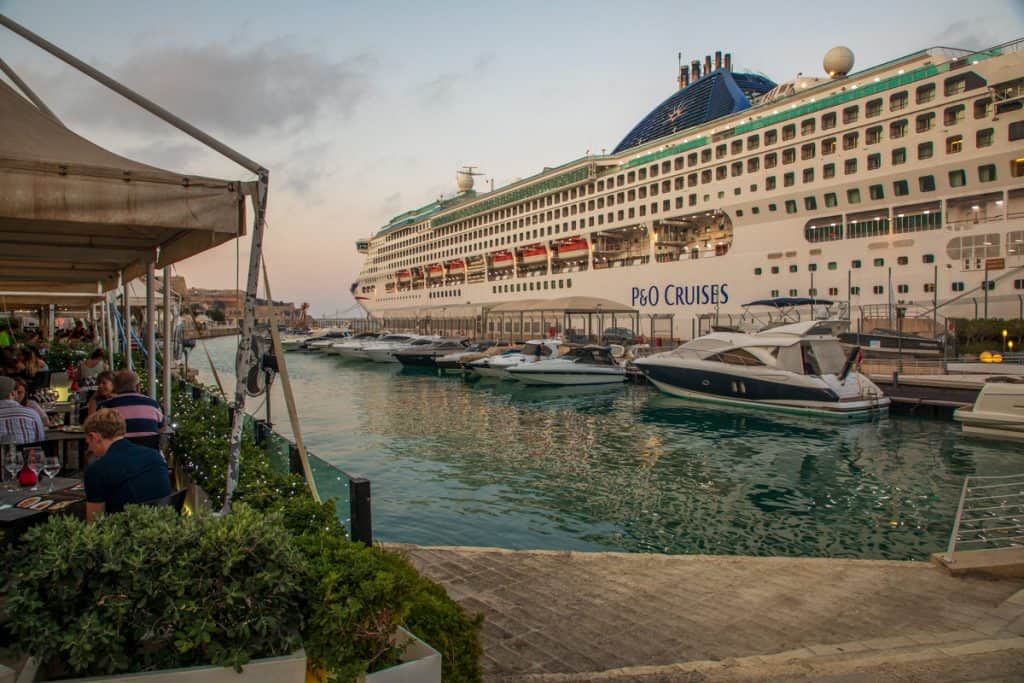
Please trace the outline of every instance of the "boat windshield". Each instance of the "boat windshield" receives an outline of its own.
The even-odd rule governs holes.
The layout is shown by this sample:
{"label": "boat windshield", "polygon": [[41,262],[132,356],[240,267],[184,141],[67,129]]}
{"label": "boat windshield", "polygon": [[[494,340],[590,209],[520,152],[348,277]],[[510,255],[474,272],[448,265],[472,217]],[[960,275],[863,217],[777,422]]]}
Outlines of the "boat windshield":
{"label": "boat windshield", "polygon": [[614,363],[609,352],[605,349],[601,348],[580,348],[570,350],[565,356],[566,359],[571,360],[576,363],[595,365],[613,365]]}
{"label": "boat windshield", "polygon": [[838,340],[815,340],[813,341],[801,341],[800,347],[803,369],[803,373],[809,375],[838,374],[842,372],[846,359],[841,345]]}

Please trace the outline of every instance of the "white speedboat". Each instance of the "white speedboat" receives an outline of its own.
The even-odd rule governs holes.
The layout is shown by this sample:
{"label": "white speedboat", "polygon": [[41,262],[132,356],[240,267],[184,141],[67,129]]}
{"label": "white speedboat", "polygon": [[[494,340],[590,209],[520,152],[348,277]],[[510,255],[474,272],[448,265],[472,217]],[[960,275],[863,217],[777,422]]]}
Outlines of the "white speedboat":
{"label": "white speedboat", "polygon": [[442,374],[460,373],[464,372],[465,365],[473,361],[499,354],[510,350],[509,342],[480,341],[463,350],[441,356],[435,360],[435,365]]}
{"label": "white speedboat", "polygon": [[572,349],[560,357],[522,364],[508,369],[509,374],[516,380],[527,385],[584,385],[621,384],[625,379],[625,369],[616,362],[609,347],[592,345]]}
{"label": "white speedboat", "polygon": [[297,350],[301,350],[316,353],[325,353],[333,344],[351,336],[351,332],[346,329],[332,329],[324,330],[317,334],[309,338],[301,344]]}
{"label": "white speedboat", "polygon": [[671,395],[702,401],[767,408],[789,412],[846,416],[867,416],[887,413],[890,401],[870,379],[853,369],[858,349],[846,355],[840,342],[832,333],[833,322],[812,320],[780,326],[752,334],[740,332],[715,332],[687,343],[672,351],[637,359],[634,363],[657,388]]}
{"label": "white speedboat", "polygon": [[550,358],[557,358],[560,354],[559,348],[563,343],[559,340],[544,339],[527,341],[521,349],[504,353],[500,355],[484,358],[471,362],[466,366],[472,373],[481,377],[486,377],[502,379],[513,379],[508,372],[509,368]]}
{"label": "white speedboat", "polygon": [[375,343],[387,335],[386,333],[361,333],[350,338],[332,345],[330,351],[331,355],[339,356],[344,359],[349,360],[368,360],[363,350],[367,346]]}
{"label": "white speedboat", "polygon": [[382,340],[378,343],[370,345],[364,348],[364,352],[370,361],[381,363],[398,363],[399,361],[393,356],[396,351],[429,345],[439,340],[438,337],[431,336],[429,337],[421,337],[407,338],[402,341],[394,341],[390,342]]}
{"label": "white speedboat", "polygon": [[1017,377],[992,377],[986,381],[972,406],[959,407],[954,413],[954,419],[962,424],[964,433],[1002,439],[1024,440],[1024,379]]}

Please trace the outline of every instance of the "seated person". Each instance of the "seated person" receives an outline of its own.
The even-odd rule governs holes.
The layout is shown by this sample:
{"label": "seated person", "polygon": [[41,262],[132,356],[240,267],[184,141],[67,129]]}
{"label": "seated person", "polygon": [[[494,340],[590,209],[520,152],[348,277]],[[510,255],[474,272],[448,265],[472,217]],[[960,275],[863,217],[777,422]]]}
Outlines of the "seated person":
{"label": "seated person", "polygon": [[23,406],[14,399],[13,395],[17,387],[16,381],[10,377],[0,376],[0,434],[6,434],[13,435],[16,444],[22,444],[42,442],[46,438],[44,425],[38,414],[31,409]]}
{"label": "seated person", "polygon": [[88,418],[83,426],[87,445],[96,460],[86,468],[84,475],[86,498],[86,522],[92,522],[98,514],[121,512],[127,504],[147,502],[170,495],[171,491],[167,467],[159,452],[130,442],[125,438],[126,428],[125,420],[117,411],[110,409],[100,409]]}
{"label": "seated person", "polygon": [[13,378],[17,385],[10,398],[24,407],[31,409],[39,415],[45,428],[49,428],[51,426],[49,417],[38,402],[28,397],[28,391],[26,383],[22,378]]}
{"label": "seated person", "polygon": [[149,436],[159,434],[165,423],[162,411],[158,403],[153,399],[140,393],[138,376],[132,370],[122,370],[115,373],[113,380],[113,388],[115,396],[99,404],[99,408],[110,408],[119,412],[127,423],[127,437]]}
{"label": "seated person", "polygon": [[91,415],[97,411],[99,404],[109,399],[114,397],[113,383],[114,373],[110,371],[102,371],[96,378],[97,387],[87,404],[87,415]]}
{"label": "seated person", "polygon": [[95,378],[108,369],[104,357],[104,353],[102,349],[95,349],[90,356],[79,363],[78,368],[78,380],[87,380]]}

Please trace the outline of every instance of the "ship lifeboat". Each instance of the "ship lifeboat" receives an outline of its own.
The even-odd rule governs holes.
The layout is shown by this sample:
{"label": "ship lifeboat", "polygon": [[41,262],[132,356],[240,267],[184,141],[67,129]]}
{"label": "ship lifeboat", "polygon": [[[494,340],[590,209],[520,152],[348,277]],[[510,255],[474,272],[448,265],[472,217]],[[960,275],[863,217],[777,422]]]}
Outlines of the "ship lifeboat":
{"label": "ship lifeboat", "polygon": [[543,264],[547,262],[547,250],[544,246],[539,245],[525,248],[522,253],[522,261],[524,265],[532,265]]}
{"label": "ship lifeboat", "polygon": [[397,273],[397,279],[399,283],[407,283],[411,281],[412,277],[411,272],[407,270],[402,270]]}
{"label": "ship lifeboat", "polygon": [[435,264],[428,267],[428,275],[430,279],[439,279],[443,277],[445,273],[445,269],[441,265]]}
{"label": "ship lifeboat", "polygon": [[589,245],[585,239],[578,238],[568,240],[560,244],[557,249],[557,258],[564,260],[569,260],[586,259],[589,255]]}
{"label": "ship lifeboat", "polygon": [[494,270],[510,268],[514,266],[514,256],[509,252],[496,253],[491,258],[491,269]]}
{"label": "ship lifeboat", "polygon": [[449,274],[455,275],[460,274],[464,274],[466,270],[465,262],[461,261],[453,261],[448,264],[448,270]]}

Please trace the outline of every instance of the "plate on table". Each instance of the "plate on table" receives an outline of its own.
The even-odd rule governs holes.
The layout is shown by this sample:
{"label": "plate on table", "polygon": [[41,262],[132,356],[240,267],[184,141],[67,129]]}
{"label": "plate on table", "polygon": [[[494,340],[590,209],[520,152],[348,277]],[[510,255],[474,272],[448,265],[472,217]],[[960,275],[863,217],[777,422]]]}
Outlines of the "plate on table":
{"label": "plate on table", "polygon": [[55,501],[46,499],[44,499],[30,506],[30,509],[35,510],[45,510],[49,508],[53,505]]}
{"label": "plate on table", "polygon": [[42,500],[42,496],[30,496],[18,502],[17,505],[18,508],[27,509],[38,503]]}
{"label": "plate on table", "polygon": [[54,503],[49,508],[51,512],[60,510],[65,508],[77,502],[77,500],[61,500],[59,501],[50,501]]}
{"label": "plate on table", "polygon": [[59,428],[60,430],[68,433],[83,433],[84,429],[81,425],[66,425]]}

